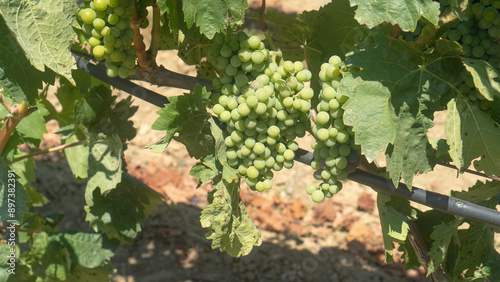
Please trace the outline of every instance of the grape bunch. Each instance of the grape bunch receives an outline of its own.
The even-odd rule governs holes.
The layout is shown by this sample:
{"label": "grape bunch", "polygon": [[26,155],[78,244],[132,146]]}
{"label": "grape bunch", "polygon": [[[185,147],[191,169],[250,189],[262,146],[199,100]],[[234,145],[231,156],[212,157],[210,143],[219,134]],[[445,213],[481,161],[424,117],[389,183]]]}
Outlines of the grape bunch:
{"label": "grape bunch", "polygon": [[260,191],[271,189],[272,185],[273,172],[292,167],[298,144],[293,140],[297,137],[303,137],[310,126],[309,113],[311,106],[310,100],[314,95],[313,89],[303,84],[311,79],[311,72],[305,69],[301,62],[282,61],[278,64],[273,61],[271,52],[265,48],[264,43],[256,36],[248,37],[245,33],[241,32],[236,34],[229,34],[226,38],[219,36],[215,38],[216,44],[208,50],[208,61],[213,64],[219,75],[213,82],[213,86],[221,92],[217,102],[212,109],[220,120],[226,123],[228,135],[225,140],[227,147],[226,153],[228,164],[237,170],[241,176],[246,177],[246,183],[253,189]]}
{"label": "grape bunch", "polygon": [[442,36],[455,41],[461,44],[465,56],[475,58],[487,60],[494,68],[499,68],[500,51],[500,47],[498,43],[500,39],[500,0],[482,0],[480,1],[471,1],[467,12],[470,19],[467,21],[459,23]]}
{"label": "grape bunch", "polygon": [[133,29],[130,27],[131,19],[135,4],[135,0],[85,0],[84,5],[78,11],[78,17],[82,24],[82,30],[87,36],[87,42],[92,48],[92,53],[97,60],[105,60],[106,72],[109,77],[117,77],[126,78],[136,72],[135,61],[136,52],[132,45],[133,38],[135,34]]}
{"label": "grape bunch", "polygon": [[340,107],[347,101],[348,97],[343,95],[338,90],[341,80],[343,76],[342,72],[345,65],[338,56],[332,56],[327,63],[323,64],[319,73],[319,77],[322,82],[322,88],[319,94],[319,102],[316,107],[317,113],[314,125],[312,131],[316,140],[311,145],[314,151],[311,166],[315,171],[314,175],[315,179],[324,181],[319,185],[310,184],[306,187],[306,191],[311,197],[314,202],[320,202],[327,198],[331,197],[342,189],[342,185],[341,180],[345,180],[350,172],[354,171],[357,168],[356,163],[360,157],[359,148],[353,141],[351,128],[345,125],[343,119],[343,109]]}

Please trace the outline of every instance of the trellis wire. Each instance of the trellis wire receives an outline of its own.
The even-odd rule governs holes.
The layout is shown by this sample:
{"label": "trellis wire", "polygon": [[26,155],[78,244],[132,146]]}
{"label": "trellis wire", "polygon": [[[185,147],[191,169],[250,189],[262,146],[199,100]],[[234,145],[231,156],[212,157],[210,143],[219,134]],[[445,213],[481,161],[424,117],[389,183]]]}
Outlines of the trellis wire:
{"label": "trellis wire", "polygon": [[[500,212],[467,201],[414,187],[410,190],[405,184],[399,183],[397,189],[390,179],[358,169],[357,171],[349,174],[349,179],[367,186],[378,192],[383,192],[419,203],[434,209],[456,216],[477,220],[491,225],[500,226]],[[136,84],[128,80],[116,77],[112,78],[108,77],[104,69],[75,54],[74,55],[78,68],[102,81],[107,83],[116,88],[126,92],[134,96],[159,107],[164,107],[164,105],[170,103],[167,97],[161,95]],[[313,154],[303,149],[298,149],[295,160],[305,164],[310,165],[313,158]]]}

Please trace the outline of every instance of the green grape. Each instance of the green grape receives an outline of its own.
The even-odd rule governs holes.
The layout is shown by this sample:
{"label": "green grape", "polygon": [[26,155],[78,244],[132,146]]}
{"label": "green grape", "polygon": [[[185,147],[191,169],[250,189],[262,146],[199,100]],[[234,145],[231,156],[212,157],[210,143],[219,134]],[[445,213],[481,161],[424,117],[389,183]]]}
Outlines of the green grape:
{"label": "green grape", "polygon": [[97,58],[102,57],[105,55],[105,51],[103,46],[99,45],[95,46],[92,50],[93,55]]}
{"label": "green grape", "polygon": [[325,197],[324,193],[320,190],[316,190],[311,193],[311,198],[314,202],[319,203],[323,201]]}
{"label": "green grape", "polygon": [[105,11],[107,9],[108,5],[106,0],[93,0],[93,5],[95,10],[98,11]]}
{"label": "green grape", "polygon": [[128,77],[129,73],[129,72],[128,68],[124,67],[120,67],[118,70],[118,76],[124,79]]}
{"label": "green grape", "polygon": [[109,77],[116,77],[118,74],[118,67],[114,65],[110,65],[109,68],[108,66],[106,72]]}
{"label": "green grape", "polygon": [[259,51],[254,51],[251,56],[251,60],[253,64],[260,64],[264,62],[265,57],[263,53]]}
{"label": "green grape", "polygon": [[498,12],[497,8],[490,6],[485,8],[482,14],[483,19],[484,19],[491,22],[498,16],[499,12]]}
{"label": "green grape", "polygon": [[255,35],[252,36],[248,38],[248,43],[250,47],[250,48],[254,49],[258,49],[260,46],[261,41],[259,37]]}
{"label": "green grape", "polygon": [[112,25],[116,25],[119,21],[119,17],[118,15],[113,13],[114,14],[109,14],[107,17],[107,22]]}
{"label": "green grape", "polygon": [[91,47],[95,47],[101,44],[101,42],[98,38],[92,37],[90,37],[88,41],[88,42]]}
{"label": "green grape", "polygon": [[474,46],[472,49],[472,55],[477,58],[481,58],[484,55],[485,51],[483,47],[479,45],[478,46]]}
{"label": "green grape", "polygon": [[461,36],[461,35],[460,31],[456,30],[452,30],[448,32],[448,38],[453,41],[457,41],[460,40]]}
{"label": "green grape", "polygon": [[82,21],[86,24],[93,24],[93,22],[96,18],[96,13],[93,9],[89,8],[85,8],[85,9],[80,10],[79,15]]}
{"label": "green grape", "polygon": [[118,7],[120,3],[120,0],[107,0],[107,5],[112,8]]}

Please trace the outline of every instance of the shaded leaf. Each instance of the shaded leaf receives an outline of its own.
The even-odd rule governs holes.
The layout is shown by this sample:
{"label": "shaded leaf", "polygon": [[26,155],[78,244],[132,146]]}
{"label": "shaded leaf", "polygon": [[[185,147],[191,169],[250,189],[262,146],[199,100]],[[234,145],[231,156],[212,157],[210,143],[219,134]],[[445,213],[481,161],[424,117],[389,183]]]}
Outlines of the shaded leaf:
{"label": "shaded leaf", "polygon": [[496,99],[500,99],[500,92],[499,75],[496,69],[484,60],[462,57],[463,62],[466,69],[471,73],[476,87],[483,96],[488,100],[492,101],[496,95]]}
{"label": "shaded leaf", "polygon": [[33,66],[39,70],[44,72],[46,66],[55,72],[62,75],[68,80],[74,82],[71,73],[71,69],[76,69],[75,60],[70,52],[70,47],[74,40],[74,34],[72,26],[76,19],[75,14],[76,6],[74,2],[62,0],[1,0],[0,11],[10,29],[15,35],[17,40]]}

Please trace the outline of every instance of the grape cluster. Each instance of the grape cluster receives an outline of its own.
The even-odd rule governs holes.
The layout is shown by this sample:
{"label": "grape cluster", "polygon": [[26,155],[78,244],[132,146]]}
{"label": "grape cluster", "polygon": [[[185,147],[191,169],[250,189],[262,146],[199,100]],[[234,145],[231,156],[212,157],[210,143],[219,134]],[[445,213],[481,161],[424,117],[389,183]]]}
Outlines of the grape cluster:
{"label": "grape cluster", "polygon": [[220,77],[213,79],[213,87],[220,90],[218,101],[214,106],[213,111],[221,120],[226,123],[228,135],[225,140],[227,147],[226,155],[229,165],[238,170],[239,174],[246,177],[246,183],[253,189],[260,191],[271,189],[272,185],[273,172],[292,167],[298,144],[293,140],[297,137],[303,137],[310,124],[308,113],[311,107],[310,99],[314,96],[313,90],[303,84],[311,79],[311,72],[305,69],[301,62],[282,61],[278,64],[274,62],[270,51],[266,49],[263,42],[256,36],[248,37],[245,33],[241,32],[237,34],[229,34],[226,38],[219,36],[215,38],[216,44],[208,50],[208,61],[213,64]]}
{"label": "grape cluster", "polygon": [[319,73],[319,77],[322,82],[322,88],[319,95],[319,102],[316,109],[317,113],[314,125],[312,131],[316,139],[312,144],[313,154],[314,158],[311,165],[315,171],[314,175],[315,179],[324,181],[319,185],[310,184],[306,187],[306,191],[311,197],[314,202],[320,202],[327,198],[331,197],[340,191],[342,187],[340,180],[345,180],[349,173],[356,169],[356,163],[359,157],[359,147],[354,144],[350,127],[346,127],[343,121],[343,109],[340,107],[347,101],[348,97],[343,95],[338,90],[342,76],[342,70],[345,66],[339,56],[332,56],[327,63],[323,64]]}
{"label": "grape cluster", "polygon": [[459,23],[442,36],[458,42],[462,45],[463,51],[465,56],[487,60],[493,66],[499,68],[500,48],[498,42],[500,38],[500,0],[483,0],[471,2],[467,11],[470,20]]}
{"label": "grape cluster", "polygon": [[79,9],[78,16],[82,23],[82,30],[88,36],[87,41],[92,48],[92,53],[97,60],[105,60],[106,70],[108,76],[126,78],[136,72],[135,63],[135,50],[132,45],[133,38],[135,34],[133,29],[130,26],[132,14],[135,6],[135,0],[85,0],[84,6]]}

